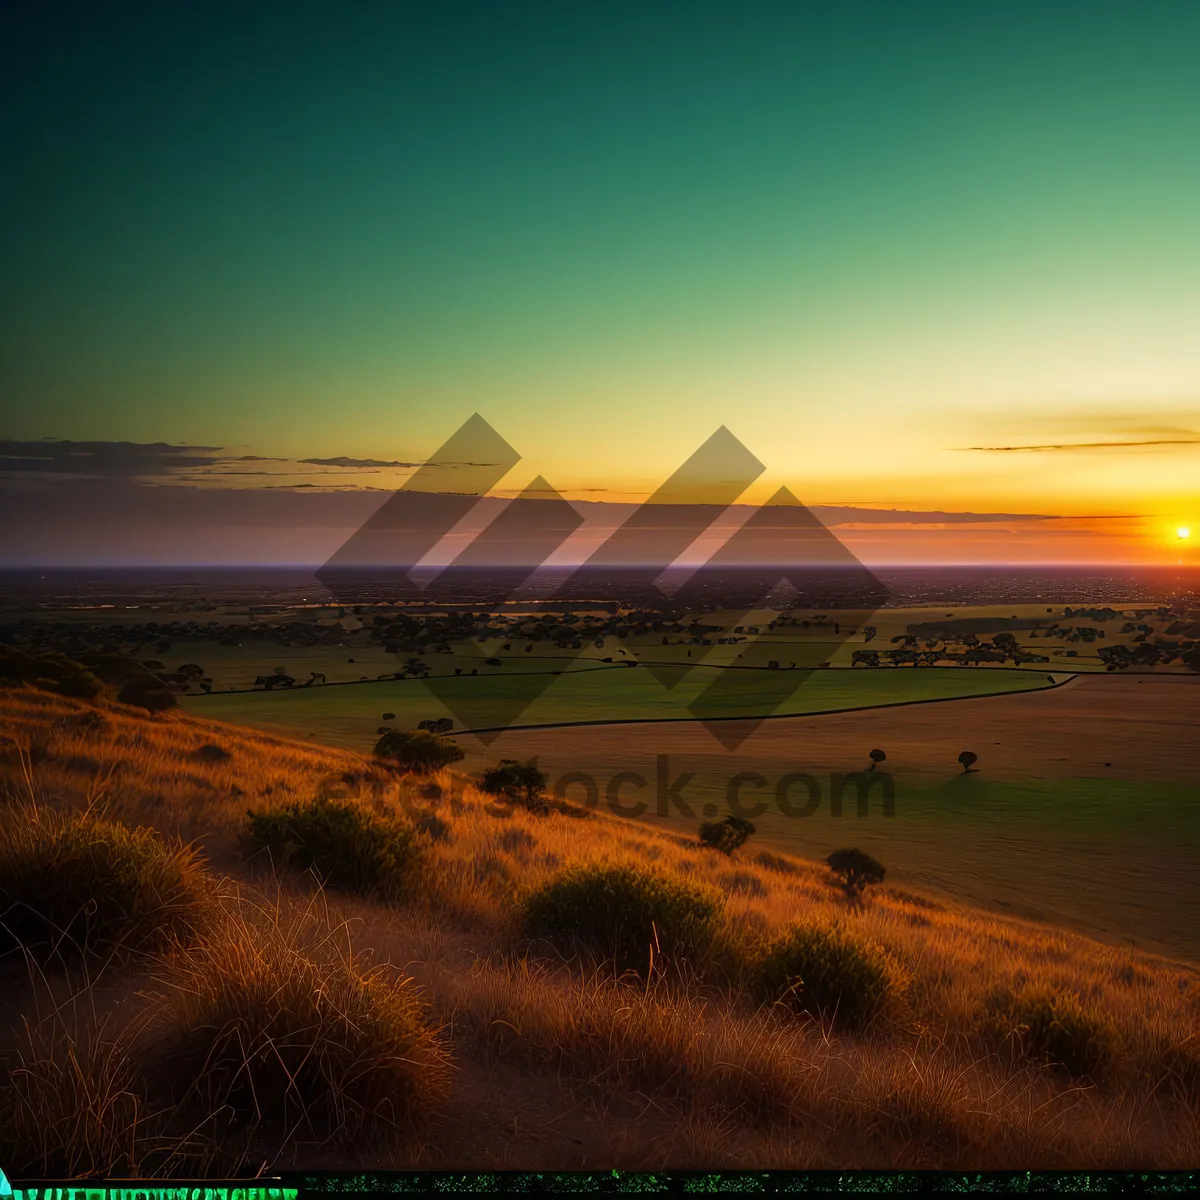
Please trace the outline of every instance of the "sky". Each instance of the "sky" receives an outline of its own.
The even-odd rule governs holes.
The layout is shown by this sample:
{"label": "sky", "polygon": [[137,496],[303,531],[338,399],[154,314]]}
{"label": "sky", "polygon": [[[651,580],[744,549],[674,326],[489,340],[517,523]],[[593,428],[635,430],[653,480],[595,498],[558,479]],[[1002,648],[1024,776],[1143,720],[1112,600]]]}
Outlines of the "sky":
{"label": "sky", "polygon": [[[128,505],[156,508],[152,489],[240,489],[255,513],[274,489],[392,489],[477,411],[522,455],[495,492],[516,495],[538,474],[569,498],[629,502],[645,497],[721,425],[732,431],[767,468],[742,499],[758,503],[784,485],[807,505],[1039,519],[897,522],[861,541],[876,561],[1168,561],[1186,552],[1177,530],[1200,526],[1200,8],[1191,3],[803,3],[585,2],[78,4],[9,0],[0,16],[0,304],[0,439],[176,447],[169,460],[95,471],[96,450],[76,454],[77,472],[30,470],[25,450],[0,461],[3,485],[47,512],[85,482],[122,493],[90,554],[129,556]],[[36,522],[0,550],[15,561],[39,528]],[[180,515],[180,554],[197,533]]]}

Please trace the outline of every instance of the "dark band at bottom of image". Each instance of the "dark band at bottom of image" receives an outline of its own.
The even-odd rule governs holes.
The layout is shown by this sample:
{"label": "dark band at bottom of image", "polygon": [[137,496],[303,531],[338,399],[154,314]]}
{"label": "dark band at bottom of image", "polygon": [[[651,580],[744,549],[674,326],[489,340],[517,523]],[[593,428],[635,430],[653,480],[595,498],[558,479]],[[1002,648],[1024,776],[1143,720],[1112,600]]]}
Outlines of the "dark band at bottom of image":
{"label": "dark band at bottom of image", "polygon": [[997,1171],[977,1172],[833,1170],[802,1171],[609,1171],[573,1172],[486,1171],[354,1172],[289,1173],[252,1179],[69,1180],[7,1180],[0,1170],[1,1200],[297,1200],[334,1195],[594,1193],[853,1194],[1041,1194],[1184,1195],[1200,1191],[1200,1171],[1133,1172],[1123,1171]]}

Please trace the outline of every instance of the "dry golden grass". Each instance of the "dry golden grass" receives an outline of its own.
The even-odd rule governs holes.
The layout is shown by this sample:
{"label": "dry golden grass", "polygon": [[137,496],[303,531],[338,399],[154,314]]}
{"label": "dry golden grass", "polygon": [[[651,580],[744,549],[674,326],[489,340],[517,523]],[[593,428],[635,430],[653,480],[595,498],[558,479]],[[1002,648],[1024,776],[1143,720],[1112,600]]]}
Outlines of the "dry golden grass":
{"label": "dry golden grass", "polygon": [[[243,867],[236,851],[247,808],[338,792],[366,806],[415,820],[429,831],[427,886],[407,907],[387,909],[348,896],[322,896],[352,964],[369,951],[381,977],[412,976],[459,1066],[446,1111],[469,1105],[480,1075],[513,1080],[513,1111],[495,1117],[494,1137],[474,1141],[471,1160],[456,1160],[445,1144],[378,1161],[551,1167],[567,1161],[554,1135],[514,1151],[517,1111],[530,1089],[552,1096],[563,1086],[609,1099],[587,1129],[621,1148],[622,1165],[830,1167],[953,1167],[1184,1166],[1200,1157],[1200,976],[1194,966],[1099,943],[1058,929],[985,913],[897,887],[881,886],[861,905],[849,904],[821,866],[749,846],[733,858],[699,849],[689,839],[597,813],[586,818],[503,808],[451,773],[391,784],[359,756],[174,714],[153,716],[28,692],[0,693],[2,728],[32,750],[28,778],[14,750],[4,764],[10,805],[33,793],[44,805],[101,807],[107,819],[146,824],[196,842],[264,913],[283,912],[293,903]],[[846,937],[881,947],[906,980],[902,1005],[860,1031],[757,1003],[734,971],[703,976],[655,971],[640,981],[534,954],[521,926],[524,898],[567,867],[590,864],[647,866],[723,894],[723,944],[743,947],[749,970],[761,946],[796,922],[837,927]],[[1022,1051],[1029,1041],[1010,998],[1037,991],[1070,998],[1069,1009],[1101,1018],[1109,1041],[1103,1065],[1081,1079]],[[283,977],[307,980],[320,956],[272,933],[264,943],[294,957]],[[193,956],[164,971],[176,994],[192,992],[178,982],[202,960]],[[429,1096],[437,1096],[438,1053],[429,1040]],[[349,1106],[326,1133],[359,1119]],[[298,878],[287,896],[312,887]],[[264,945],[262,929],[245,944]]]}
{"label": "dry golden grass", "polygon": [[0,845],[0,956],[20,951],[40,961],[145,956],[175,943],[189,943],[199,935],[210,910],[213,884],[192,850],[173,843],[150,828],[136,828],[97,816],[93,811],[61,812],[43,805],[27,804],[13,812],[11,833]]}
{"label": "dry golden grass", "polygon": [[203,1127],[223,1157],[248,1158],[251,1146],[277,1157],[303,1145],[333,1145],[365,1153],[415,1134],[446,1095],[447,1057],[410,979],[356,952],[344,925],[323,906],[298,906],[280,892],[269,904],[231,903],[221,929],[191,953],[174,957],[156,976],[147,1013],[148,1026],[140,1056],[150,1072],[152,1092],[161,1093],[177,1116]]}
{"label": "dry golden grass", "polygon": [[229,848],[237,831],[233,819],[254,801],[311,796],[316,781],[363,768],[361,756],[207,722],[190,720],[176,713],[154,715],[121,704],[91,705],[28,689],[0,694],[0,759],[12,781],[9,791],[14,798],[27,793],[29,785],[20,778],[18,746],[26,746],[34,769],[36,790],[44,796],[87,798],[121,820],[150,825],[187,841],[214,842],[218,848]]}
{"label": "dry golden grass", "polygon": [[7,1169],[19,1173],[38,1171],[65,1178],[108,1173],[137,1173],[140,1165],[142,1103],[123,1034],[82,1006],[79,996],[65,1005],[51,1004],[48,1012],[25,1018],[10,1056],[8,1086],[0,1092],[0,1139]]}

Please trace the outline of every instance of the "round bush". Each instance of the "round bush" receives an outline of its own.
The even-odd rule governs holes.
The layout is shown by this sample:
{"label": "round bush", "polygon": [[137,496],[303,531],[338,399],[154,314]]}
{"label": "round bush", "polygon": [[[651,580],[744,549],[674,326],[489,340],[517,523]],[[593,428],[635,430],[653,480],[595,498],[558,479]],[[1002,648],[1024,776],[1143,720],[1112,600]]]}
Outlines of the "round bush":
{"label": "round bush", "polygon": [[201,1121],[214,1113],[222,1148],[262,1139],[372,1146],[413,1128],[444,1095],[446,1057],[409,980],[390,980],[380,968],[364,971],[349,953],[334,950],[344,940],[327,935],[316,940],[330,957],[311,956],[292,930],[278,927],[260,930],[236,919],[220,938],[206,943],[167,977],[155,1032],[143,1050],[144,1075],[166,1090],[169,1104]]}
{"label": "round bush", "polygon": [[1104,1016],[1086,1007],[1073,994],[1048,987],[1029,987],[1008,998],[1001,1005],[1006,1024],[1014,1029],[1018,1046],[1025,1057],[1063,1069],[1072,1076],[1094,1076],[1103,1069],[1111,1054],[1114,1034],[1111,1022]]}
{"label": "round bush", "polygon": [[546,813],[551,809],[545,795],[547,778],[534,762],[524,763],[517,760],[502,759],[498,765],[484,771],[478,786],[480,791],[512,805],[519,805],[532,811]]}
{"label": "round bush", "polygon": [[708,848],[718,850],[730,856],[756,831],[756,827],[750,822],[740,817],[729,815],[720,822],[705,822],[700,825],[698,835],[700,844]]}
{"label": "round bush", "polygon": [[620,972],[632,970],[645,977],[654,962],[703,961],[713,948],[720,926],[724,899],[717,892],[688,883],[661,872],[632,866],[593,865],[566,869],[530,895],[525,904],[525,925],[528,935],[548,941],[565,955],[580,955],[613,963]]}
{"label": "round bush", "polygon": [[168,843],[152,830],[127,826],[79,813],[65,814],[38,811],[24,821],[12,821],[0,843],[0,955],[24,949],[41,962],[56,957],[72,960],[89,955],[134,954],[156,951],[174,942],[189,944],[203,926],[209,883],[192,850]]}
{"label": "round bush", "polygon": [[868,886],[881,884],[886,876],[886,868],[870,855],[856,848],[833,851],[825,861],[833,874],[851,899],[857,900]]}
{"label": "round bush", "polygon": [[409,732],[389,730],[379,739],[374,751],[376,757],[390,761],[397,767],[420,774],[429,774],[459,762],[466,756],[460,745],[428,730]]}
{"label": "round bush", "polygon": [[759,967],[760,991],[768,1002],[781,1002],[795,1011],[829,1019],[844,1027],[861,1027],[887,1010],[899,997],[903,984],[897,967],[882,949],[837,927],[802,925],[790,929],[770,947]]}
{"label": "round bush", "polygon": [[266,853],[277,866],[318,873],[328,886],[375,897],[388,902],[400,902],[412,894],[420,880],[425,858],[425,845],[413,826],[375,814],[355,804],[323,795],[311,801],[294,803],[283,808],[248,813],[249,829],[244,843],[248,855]]}

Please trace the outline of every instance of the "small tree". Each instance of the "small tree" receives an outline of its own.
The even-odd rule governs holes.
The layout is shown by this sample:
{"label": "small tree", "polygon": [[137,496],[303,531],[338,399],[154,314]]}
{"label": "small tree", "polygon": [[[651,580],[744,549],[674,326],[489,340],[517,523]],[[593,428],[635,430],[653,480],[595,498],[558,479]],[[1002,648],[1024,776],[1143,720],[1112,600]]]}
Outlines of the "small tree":
{"label": "small tree", "polygon": [[974,753],[970,751],[964,751],[959,754],[957,761],[963,766],[964,773],[971,773],[974,763],[978,760],[978,756]]}
{"label": "small tree", "polygon": [[702,845],[729,855],[746,842],[749,836],[756,832],[756,827],[750,822],[742,818],[730,815],[719,822],[706,822],[699,827],[699,840]]}
{"label": "small tree", "polygon": [[479,787],[482,792],[497,798],[539,812],[547,812],[550,806],[545,797],[546,775],[537,767],[536,758],[524,764],[518,760],[502,759],[499,764],[484,771]]}
{"label": "small tree", "polygon": [[380,739],[375,748],[376,757],[391,761],[390,765],[419,774],[429,774],[460,761],[465,757],[465,752],[456,743],[426,731],[404,732],[390,729]]}
{"label": "small tree", "polygon": [[857,901],[866,887],[882,883],[885,877],[886,870],[875,858],[857,848],[834,851],[825,861],[849,897]]}
{"label": "small tree", "polygon": [[875,770],[878,765],[887,759],[886,753],[881,749],[873,749],[868,753],[872,764],[869,770]]}

